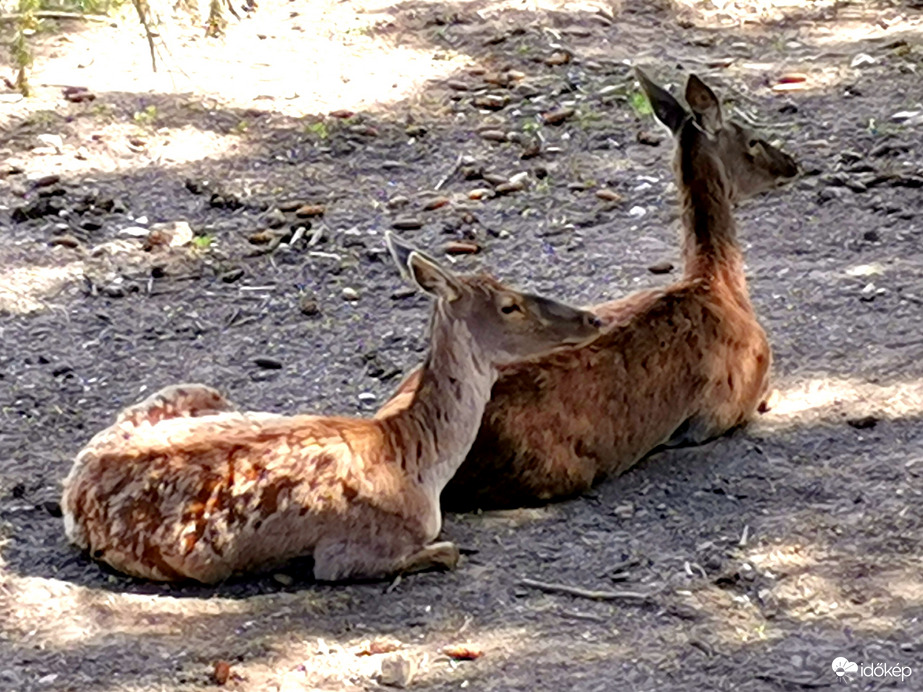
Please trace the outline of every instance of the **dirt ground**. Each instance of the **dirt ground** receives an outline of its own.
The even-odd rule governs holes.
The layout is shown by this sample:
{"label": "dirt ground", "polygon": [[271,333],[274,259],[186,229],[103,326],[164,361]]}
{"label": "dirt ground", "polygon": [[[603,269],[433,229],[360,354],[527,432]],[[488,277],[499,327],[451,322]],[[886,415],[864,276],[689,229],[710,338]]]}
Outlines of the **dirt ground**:
{"label": "dirt ground", "polygon": [[[163,29],[160,71],[152,75],[146,44],[129,14],[115,23],[69,24],[38,36],[33,100],[0,93],[0,690],[200,690],[215,686],[215,664],[231,690],[378,690],[381,667],[412,666],[411,688],[425,690],[684,690],[923,689],[923,356],[923,20],[919,2],[501,2],[272,2],[230,24],[225,39],[210,40],[191,22]],[[753,300],[775,348],[775,404],[756,424],[703,447],[658,453],[584,497],[538,509],[447,516],[443,533],[466,553],[457,572],[338,587],[313,585],[296,567],[211,588],[143,583],[108,572],[66,544],[59,515],[60,484],[79,448],[124,406],[180,380],[208,383],[249,409],[371,415],[422,356],[427,302],[407,291],[383,254],[382,231],[397,224],[403,237],[440,256],[451,241],[475,241],[483,251],[453,258],[460,269],[486,268],[517,284],[587,305],[673,280],[647,269],[666,260],[678,266],[677,208],[669,163],[671,145],[640,102],[628,66],[637,62],[676,90],[689,70],[713,84],[736,117],[754,122],[800,160],[806,175],[784,191],[753,201],[738,211]],[[602,600],[537,590],[523,579],[642,596]],[[837,677],[830,664],[840,656],[861,664],[887,663],[889,675]],[[454,661],[442,648],[463,643],[483,652],[475,661]],[[63,87],[86,87],[90,96],[63,98]],[[511,178],[519,182],[505,195],[493,188]],[[564,109],[559,123],[542,115]]]}

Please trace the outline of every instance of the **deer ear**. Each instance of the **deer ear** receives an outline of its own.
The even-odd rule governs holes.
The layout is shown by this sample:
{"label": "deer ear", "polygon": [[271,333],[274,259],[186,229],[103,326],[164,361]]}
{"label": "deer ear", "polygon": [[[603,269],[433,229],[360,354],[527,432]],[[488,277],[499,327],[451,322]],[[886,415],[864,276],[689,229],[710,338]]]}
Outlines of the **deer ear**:
{"label": "deer ear", "polygon": [[649,101],[655,117],[675,135],[681,127],[688,114],[684,107],[667,91],[653,82],[641,69],[636,67],[634,71],[636,77]]}
{"label": "deer ear", "polygon": [[425,292],[435,297],[441,298],[450,302],[457,300],[462,294],[462,288],[454,274],[441,266],[434,260],[414,250],[410,255],[407,266],[413,281]]}
{"label": "deer ear", "polygon": [[385,239],[386,245],[395,263],[398,267],[402,275],[406,278],[409,274],[408,262],[411,254],[416,250],[412,245],[400,240],[388,230],[385,235]]}
{"label": "deer ear", "polygon": [[708,132],[714,133],[722,128],[723,118],[719,100],[712,90],[695,74],[691,74],[687,80],[685,97],[699,125]]}

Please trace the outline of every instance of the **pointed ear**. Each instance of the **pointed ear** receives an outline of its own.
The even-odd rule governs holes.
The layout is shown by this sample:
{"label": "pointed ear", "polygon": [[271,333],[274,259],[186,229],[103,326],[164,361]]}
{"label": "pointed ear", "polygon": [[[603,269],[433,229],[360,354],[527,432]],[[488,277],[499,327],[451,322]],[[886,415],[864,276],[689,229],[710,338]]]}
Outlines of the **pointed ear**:
{"label": "pointed ear", "polygon": [[684,107],[668,92],[653,82],[641,69],[636,67],[634,71],[635,75],[650,103],[655,117],[675,135],[688,115]]}
{"label": "pointed ear", "polygon": [[394,261],[400,270],[401,274],[405,278],[409,276],[408,262],[411,254],[415,251],[414,247],[400,240],[388,230],[385,235],[385,239],[386,245]]}
{"label": "pointed ear", "polygon": [[695,74],[691,74],[687,80],[685,97],[698,123],[708,132],[714,133],[722,127],[723,119],[719,100],[711,89]]}
{"label": "pointed ear", "polygon": [[410,255],[407,265],[410,274],[415,283],[424,291],[431,295],[451,302],[461,297],[462,289],[453,273],[442,267],[434,260],[414,250]]}

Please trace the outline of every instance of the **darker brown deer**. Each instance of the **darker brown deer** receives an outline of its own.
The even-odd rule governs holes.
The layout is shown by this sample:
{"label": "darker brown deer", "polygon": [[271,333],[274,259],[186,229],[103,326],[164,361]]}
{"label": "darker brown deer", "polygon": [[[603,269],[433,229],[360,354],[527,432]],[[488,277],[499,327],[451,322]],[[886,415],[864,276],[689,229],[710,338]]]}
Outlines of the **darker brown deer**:
{"label": "darker brown deer", "polygon": [[387,243],[397,263],[418,287],[435,299],[430,327],[430,348],[412,402],[392,415],[376,420],[241,412],[214,389],[196,384],[168,387],[120,414],[113,426],[96,435],[79,454],[65,482],[62,503],[67,537],[92,556],[127,574],[157,580],[191,579],[211,584],[240,572],[270,568],[296,557],[314,555],[314,576],[320,580],[372,578],[436,567],[453,568],[459,550],[450,542],[433,542],[441,530],[440,493],[473,442],[500,365],[586,342],[599,335],[599,320],[593,314],[548,299],[515,291],[484,275],[459,276],[390,236]]}
{"label": "darker brown deer", "polygon": [[[456,509],[520,506],[566,497],[585,491],[602,477],[623,473],[656,447],[667,444],[700,444],[750,420],[767,391],[772,350],[754,313],[748,293],[733,210],[736,201],[764,192],[795,176],[798,168],[791,158],[743,126],[725,120],[717,97],[696,75],[689,76],[685,93],[688,110],[640,71],[636,73],[658,119],[671,130],[676,141],[674,166],[682,207],[685,271],[681,280],[663,289],[645,291],[591,309],[607,323],[604,334],[588,345],[536,360],[502,367],[478,435],[467,458],[443,493],[444,506]],[[416,372],[403,383],[395,397],[378,414],[388,417],[405,405],[420,381]]]}

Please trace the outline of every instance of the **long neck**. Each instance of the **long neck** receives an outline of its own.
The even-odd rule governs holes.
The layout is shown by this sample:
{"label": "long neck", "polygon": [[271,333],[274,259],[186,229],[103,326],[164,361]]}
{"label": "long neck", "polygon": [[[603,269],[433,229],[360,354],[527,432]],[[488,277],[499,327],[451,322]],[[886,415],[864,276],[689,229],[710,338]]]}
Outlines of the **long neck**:
{"label": "long neck", "polygon": [[682,210],[684,266],[686,279],[700,278],[725,283],[746,299],[747,292],[743,266],[743,256],[739,245],[731,200],[732,193],[724,166],[716,155],[703,150],[706,145],[699,140],[706,136],[689,125],[685,127],[679,144],[678,161]]}
{"label": "long neck", "polygon": [[484,355],[465,324],[451,319],[437,303],[431,323],[431,348],[423,367],[419,386],[410,406],[381,421],[395,442],[395,452],[409,477],[413,477],[436,497],[460,467],[474,441],[497,374],[496,369]]}

